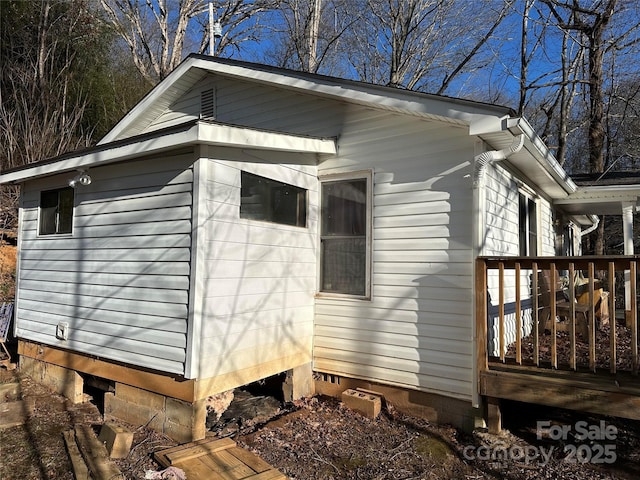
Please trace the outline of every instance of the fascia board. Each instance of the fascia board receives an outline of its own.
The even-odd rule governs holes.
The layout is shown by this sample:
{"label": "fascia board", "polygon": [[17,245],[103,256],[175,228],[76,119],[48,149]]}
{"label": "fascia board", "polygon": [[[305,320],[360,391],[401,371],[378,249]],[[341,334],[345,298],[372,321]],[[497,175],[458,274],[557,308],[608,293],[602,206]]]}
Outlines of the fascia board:
{"label": "fascia board", "polygon": [[0,175],[0,184],[7,183],[14,183],[29,179],[70,171],[90,168],[131,158],[177,148],[194,143],[197,139],[197,124],[185,131],[166,134],[148,139],[122,145],[110,146],[72,156],[53,162],[41,164],[36,164],[32,167]]}
{"label": "fascia board", "polygon": [[192,66],[194,59],[188,58],[176,67],[164,80],[160,82],[139,102],[96,144],[101,145],[110,143],[117,140],[121,133],[125,130],[156,101],[161,97],[165,95],[172,97],[177,96],[177,92],[171,90],[176,81],[184,75]]}
{"label": "fascia board", "polygon": [[81,169],[85,169],[178,148],[199,143],[234,148],[320,154],[325,155],[335,155],[337,150],[335,139],[327,139],[278,133],[221,124],[211,124],[203,122],[195,122],[190,128],[174,132],[163,132],[154,137],[123,144],[105,145],[90,151],[51,162],[40,164],[35,164],[31,167],[0,174],[0,183],[15,183],[34,178]]}
{"label": "fascia board", "polygon": [[286,152],[312,153],[330,155],[335,155],[337,150],[335,139],[327,139],[293,135],[274,132],[263,131],[247,128],[221,124],[209,124],[201,122],[199,126],[198,139],[201,143],[217,146],[233,147],[249,149],[270,150]]}

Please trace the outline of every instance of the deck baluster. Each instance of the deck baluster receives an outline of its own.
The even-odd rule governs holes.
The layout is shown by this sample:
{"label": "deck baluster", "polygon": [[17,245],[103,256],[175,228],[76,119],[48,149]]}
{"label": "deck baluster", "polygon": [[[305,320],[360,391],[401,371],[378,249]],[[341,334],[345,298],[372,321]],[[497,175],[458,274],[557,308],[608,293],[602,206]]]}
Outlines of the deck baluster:
{"label": "deck baluster", "polygon": [[576,323],[575,300],[575,290],[573,287],[573,280],[575,277],[575,267],[574,263],[569,263],[569,277],[571,284],[569,289],[570,295],[570,359],[570,367],[573,371],[577,370],[576,351]]}
{"label": "deck baluster", "polygon": [[588,265],[589,291],[588,289],[590,310],[588,316],[588,329],[589,340],[588,338],[589,346],[589,369],[594,372],[596,371],[596,339],[595,316],[595,304],[594,306],[595,292],[594,287],[595,271],[593,262],[589,262]]}
{"label": "deck baluster", "polygon": [[521,306],[521,272],[520,263],[515,263],[515,296],[516,294],[515,303],[516,325],[516,363],[521,366],[522,362],[522,329]]}
{"label": "deck baluster", "polygon": [[635,261],[630,261],[630,270],[631,310],[631,339],[632,361],[632,373],[637,376],[638,373],[638,328],[636,288],[637,284],[636,271],[637,266]]}
{"label": "deck baluster", "polygon": [[500,261],[499,266],[499,342],[500,358],[503,363],[505,362],[505,311],[504,306],[505,302],[504,285],[504,263]]}
{"label": "deck baluster", "polygon": [[550,298],[551,337],[551,364],[552,368],[557,369],[558,366],[557,361],[557,357],[556,318],[557,317],[556,304],[555,288],[557,284],[557,275],[555,263],[550,263],[550,289],[551,293]]}
{"label": "deck baluster", "polygon": [[534,357],[533,360],[535,365],[539,367],[539,306],[538,267],[537,262],[533,262],[531,267],[532,269],[532,274],[531,278],[532,282],[533,318],[533,353]]}
{"label": "deck baluster", "polygon": [[[615,274],[615,262],[609,262],[608,267],[609,284],[608,286],[610,294],[609,295],[609,314],[610,336],[610,372],[615,375],[617,368],[617,345],[616,330],[615,293],[616,289]],[[602,312],[601,314],[601,322],[602,320]],[[602,311],[602,305],[601,307],[601,313]]]}

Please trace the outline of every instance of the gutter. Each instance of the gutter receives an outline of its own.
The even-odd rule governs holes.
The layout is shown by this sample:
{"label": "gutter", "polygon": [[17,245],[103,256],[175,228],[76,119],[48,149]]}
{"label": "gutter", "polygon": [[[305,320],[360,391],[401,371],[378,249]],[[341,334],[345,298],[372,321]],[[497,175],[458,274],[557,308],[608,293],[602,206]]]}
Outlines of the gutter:
{"label": "gutter", "polygon": [[541,167],[564,189],[567,194],[573,193],[579,188],[555,158],[527,120],[521,117],[507,119],[506,124],[506,130],[515,135],[525,135],[530,141],[531,149],[527,145],[527,149],[536,160]]}

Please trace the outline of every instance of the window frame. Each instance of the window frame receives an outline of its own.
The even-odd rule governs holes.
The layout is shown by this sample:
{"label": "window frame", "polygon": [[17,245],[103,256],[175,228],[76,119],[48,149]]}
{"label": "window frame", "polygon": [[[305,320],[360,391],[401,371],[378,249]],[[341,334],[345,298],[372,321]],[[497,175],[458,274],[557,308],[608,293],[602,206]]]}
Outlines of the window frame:
{"label": "window frame", "polygon": [[[540,203],[538,198],[522,188],[518,190],[518,238],[519,256],[538,256],[540,249],[540,223],[539,219],[540,209]],[[533,252],[531,243],[532,233],[535,240],[534,250]],[[524,220],[523,217],[523,199],[526,203],[524,213]]]}
{"label": "window frame", "polygon": [[[38,220],[37,233],[38,237],[50,237],[54,236],[58,237],[63,236],[69,236],[73,235],[76,202],[75,191],[72,187],[69,186],[65,187],[61,187],[44,190],[40,190],[39,194],[38,213]],[[54,222],[56,224],[54,232],[43,232],[43,227],[44,215],[43,208],[48,208],[43,206],[43,195],[56,192],[58,196]],[[60,211],[61,199],[60,194],[65,191],[71,192],[71,204],[69,230],[67,231],[60,231]]]}
{"label": "window frame", "polygon": [[[243,169],[240,173],[240,191],[239,218],[248,221],[254,221],[299,228],[308,228],[309,218],[309,196],[307,188],[302,187],[251,172]],[[268,191],[268,204],[265,208],[265,213],[269,214],[270,218],[251,218],[251,216],[243,215],[243,200],[242,191],[245,185],[244,179],[246,175],[261,180],[266,181],[270,187]],[[276,188],[291,188],[297,191],[296,200],[296,224],[274,220],[273,217],[274,209],[272,208],[273,192]],[[301,208],[299,204],[302,200],[303,208]],[[300,220],[300,211],[304,217]]]}
{"label": "window frame", "polygon": [[[373,211],[373,170],[364,170],[351,172],[326,174],[319,176],[319,210],[318,241],[318,272],[317,274],[318,282],[317,297],[349,298],[364,300],[371,300],[372,296],[372,255],[373,223],[372,219]],[[365,233],[365,270],[364,293],[361,295],[357,294],[323,290],[323,280],[324,276],[323,269],[324,265],[323,256],[323,243],[324,237],[330,237],[327,235],[323,235],[323,184],[329,183],[353,181],[354,180],[365,180],[366,184]]]}

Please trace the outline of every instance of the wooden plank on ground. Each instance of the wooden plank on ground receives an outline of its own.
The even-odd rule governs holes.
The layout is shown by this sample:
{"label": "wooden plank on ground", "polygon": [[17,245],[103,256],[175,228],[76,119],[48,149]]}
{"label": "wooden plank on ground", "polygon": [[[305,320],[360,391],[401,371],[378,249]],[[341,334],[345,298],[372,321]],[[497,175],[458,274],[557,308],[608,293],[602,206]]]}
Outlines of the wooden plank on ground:
{"label": "wooden plank on ground", "polygon": [[247,465],[256,472],[259,473],[272,469],[271,465],[270,465],[258,456],[240,447],[237,447],[229,449],[229,453],[233,455],[241,461]]}
{"label": "wooden plank on ground", "polygon": [[209,480],[286,480],[287,477],[253,453],[241,448],[230,438],[223,439],[205,439],[159,451],[154,454],[155,459],[165,468],[172,466],[182,469],[188,478],[205,478]]}
{"label": "wooden plank on ground", "polygon": [[210,456],[204,456],[192,459],[173,465],[177,468],[183,470],[187,479],[220,480],[233,480],[231,477],[212,470],[207,460]]}
{"label": "wooden plank on ground", "polygon": [[237,457],[225,450],[217,453],[213,456],[219,466],[234,479],[238,479],[251,478],[256,472],[237,458]]}
{"label": "wooden plank on ground", "polygon": [[287,480],[287,477],[276,469],[272,469],[258,474],[251,477],[251,480]]}
{"label": "wooden plank on ground", "polygon": [[4,402],[0,403],[0,429],[8,428],[25,424],[25,407],[23,401],[13,401],[11,402]]}
{"label": "wooden plank on ground", "polygon": [[65,443],[72,466],[75,480],[90,480],[89,470],[78,448],[74,431],[70,430],[70,431],[63,432]]}
{"label": "wooden plank on ground", "polygon": [[229,438],[228,438],[218,440],[200,444],[187,446],[184,448],[169,453],[165,455],[169,462],[174,465],[174,464],[188,460],[192,458],[196,458],[204,455],[208,455],[236,446],[235,442]]}
{"label": "wooden plank on ground", "polygon": [[107,451],[105,445],[100,442],[90,426],[86,425],[79,425],[75,427],[76,442],[81,453],[90,471],[92,478],[96,480],[119,480],[124,478],[122,474],[114,462],[110,459]]}
{"label": "wooden plank on ground", "polygon": [[20,387],[19,383],[13,382],[9,382],[11,383],[6,383],[0,384],[0,402],[9,402],[18,400],[20,397]]}

